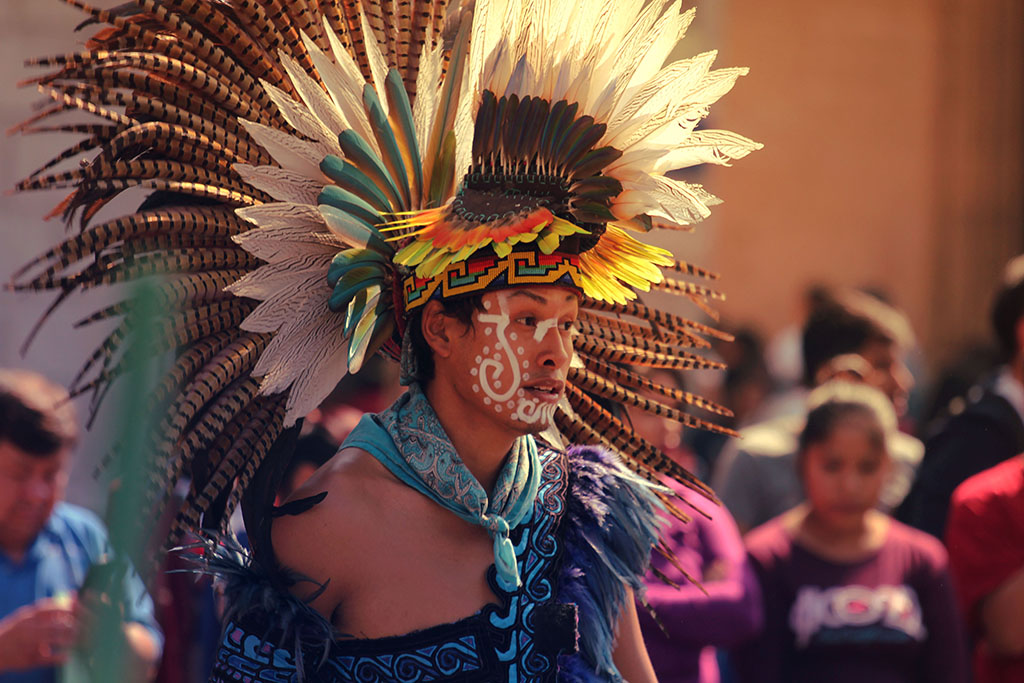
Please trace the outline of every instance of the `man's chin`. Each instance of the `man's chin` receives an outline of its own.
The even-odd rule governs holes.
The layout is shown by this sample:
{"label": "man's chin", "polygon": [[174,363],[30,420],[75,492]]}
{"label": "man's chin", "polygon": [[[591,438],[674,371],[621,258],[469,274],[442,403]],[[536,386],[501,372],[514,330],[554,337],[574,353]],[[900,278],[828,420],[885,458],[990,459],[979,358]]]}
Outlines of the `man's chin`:
{"label": "man's chin", "polygon": [[553,422],[544,423],[536,422],[528,422],[516,420],[512,423],[513,428],[523,436],[527,435],[538,436],[545,432],[550,428],[555,427]]}

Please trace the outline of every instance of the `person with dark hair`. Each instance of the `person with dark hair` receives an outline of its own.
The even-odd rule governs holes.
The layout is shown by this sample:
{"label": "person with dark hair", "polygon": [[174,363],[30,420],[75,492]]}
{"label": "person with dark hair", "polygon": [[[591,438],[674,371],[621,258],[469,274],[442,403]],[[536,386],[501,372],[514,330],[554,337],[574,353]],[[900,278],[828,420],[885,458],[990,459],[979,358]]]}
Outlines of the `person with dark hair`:
{"label": "person with dark hair", "polygon": [[[103,564],[108,551],[107,533],[99,519],[86,509],[62,502],[71,452],[78,438],[77,420],[66,391],[33,372],[0,369],[0,680],[4,683],[51,683],[56,681],[57,668],[65,663],[77,639],[90,635],[81,631],[87,618],[86,597],[78,595],[91,568]],[[160,656],[162,637],[153,616],[153,604],[136,575],[126,584],[124,637],[141,671],[150,670]]]}
{"label": "person with dark hair", "polygon": [[765,629],[761,637],[743,646],[736,654],[737,670],[743,683],[916,683],[964,683],[967,673],[965,644],[949,575],[945,550],[937,540],[899,523],[876,509],[889,463],[887,445],[897,419],[885,395],[866,385],[837,380],[822,385],[811,394],[806,425],[800,435],[796,464],[808,500],[747,534],[746,545],[764,596]]}
{"label": "person with dark hair", "polygon": [[1003,285],[995,295],[991,318],[993,330],[1001,350],[1002,362],[996,373],[968,390],[967,395],[951,403],[949,413],[927,437],[924,457],[910,493],[896,514],[897,518],[939,538],[943,538],[951,496],[957,486],[970,477],[1002,462],[1024,450],[1024,254],[1009,261],[1004,270]]}
{"label": "person with dark hair", "polygon": [[[836,376],[862,382],[880,390],[889,400],[898,414],[904,410],[913,379],[904,363],[905,350],[913,343],[913,333],[904,314],[876,297],[860,291],[840,290],[833,293],[810,314],[803,331],[804,377],[806,388],[794,407],[771,419],[741,429],[741,438],[724,447],[713,480],[714,488],[734,516],[741,530],[746,531],[791,508],[803,498],[800,481],[793,466],[797,451],[797,437],[804,425],[807,391]],[[916,439],[897,430],[888,435],[892,465],[878,504],[882,510],[889,511],[898,506],[906,495],[923,452],[923,445]]]}
{"label": "person with dark hair", "polygon": [[[160,502],[184,474],[191,479],[169,535],[173,544],[190,528],[220,530],[240,502],[252,553],[235,553],[229,541],[204,535],[204,568],[225,578],[226,622],[212,681],[558,681],[643,683],[654,678],[640,635],[634,601],[657,540],[659,509],[671,492],[653,483],[668,477],[712,496],[684,468],[638,437],[609,407],[627,403],[690,425],[722,429],[689,411],[728,412],[711,401],[645,381],[636,368],[718,368],[718,363],[694,354],[715,331],[639,300],[655,288],[707,307],[716,275],[644,240],[647,233],[701,221],[719,200],[704,189],[666,175],[672,169],[739,159],[761,146],[735,132],[694,128],[745,69],[710,69],[714,53],[664,64],[695,14],[672,0],[432,3],[249,0],[245,2],[147,2],[142,10],[89,11],[99,26],[73,70],[60,58],[39,60],[64,87],[88,91],[68,104],[110,118],[110,106],[128,111],[115,126],[94,126],[79,150],[97,154],[87,169],[38,173],[19,187],[74,186],[59,212],[84,215],[83,231],[18,270],[12,289],[84,288],[146,279],[123,304],[108,307],[85,322],[124,317],[79,376],[100,395],[134,360],[165,351],[174,358],[149,399],[155,419],[144,440],[158,466],[145,491]],[[272,505],[299,424],[341,380],[378,354],[400,362],[406,391],[387,409],[362,418],[337,454],[281,506]],[[179,201],[89,226],[96,210],[131,185],[164,191]],[[126,79],[101,92],[90,86],[110,73]]]}

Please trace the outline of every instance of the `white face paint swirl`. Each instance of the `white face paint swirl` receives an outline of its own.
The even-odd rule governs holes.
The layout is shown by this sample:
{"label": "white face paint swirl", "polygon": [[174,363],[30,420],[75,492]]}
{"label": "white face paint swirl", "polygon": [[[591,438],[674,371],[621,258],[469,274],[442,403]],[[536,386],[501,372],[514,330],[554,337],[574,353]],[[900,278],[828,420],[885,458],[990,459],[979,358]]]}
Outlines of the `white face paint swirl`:
{"label": "white face paint swirl", "polygon": [[[476,320],[485,334],[494,336],[496,345],[493,355],[490,346],[484,346],[482,354],[477,356],[472,374],[476,376],[478,381],[473,387],[474,391],[483,395],[484,404],[491,407],[498,415],[507,412],[513,420],[538,427],[542,429],[551,423],[556,409],[555,404],[528,396],[522,384],[530,379],[529,359],[525,358],[526,350],[523,346],[513,346],[517,339],[516,333],[509,330],[511,320],[508,309],[507,292],[498,292],[496,296],[500,312],[496,313],[489,312],[492,307],[490,300],[483,303],[487,312],[477,313]],[[547,334],[553,331],[557,334],[559,323],[557,317],[537,321],[533,336],[533,343],[541,343]],[[509,378],[507,386],[502,380]]]}
{"label": "white face paint swirl", "polygon": [[[481,324],[495,324],[494,333],[498,346],[504,353],[504,359],[501,353],[496,352],[493,357],[477,356],[479,386],[485,397],[485,403],[501,404],[509,400],[520,388],[521,381],[519,360],[514,354],[507,335],[510,319],[504,292],[498,295],[500,314],[477,313],[477,322]],[[511,369],[512,379],[507,390],[500,392],[501,384],[500,379],[505,369]],[[484,354],[489,353],[489,347],[484,347]],[[485,302],[485,307],[489,307],[489,302]]]}

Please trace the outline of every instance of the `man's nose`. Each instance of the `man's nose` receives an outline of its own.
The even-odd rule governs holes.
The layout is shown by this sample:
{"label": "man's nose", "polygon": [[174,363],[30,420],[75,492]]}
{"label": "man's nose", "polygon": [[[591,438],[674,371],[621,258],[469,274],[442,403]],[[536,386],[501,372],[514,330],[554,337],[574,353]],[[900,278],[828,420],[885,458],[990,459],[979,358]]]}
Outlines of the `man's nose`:
{"label": "man's nose", "polygon": [[564,367],[568,362],[572,355],[572,341],[568,334],[564,334],[557,327],[545,335],[541,341],[542,347],[542,351],[541,364],[549,367]]}
{"label": "man's nose", "polygon": [[48,500],[52,496],[53,490],[53,483],[41,477],[33,477],[26,482],[24,486],[24,494],[27,499],[33,502],[40,502]]}

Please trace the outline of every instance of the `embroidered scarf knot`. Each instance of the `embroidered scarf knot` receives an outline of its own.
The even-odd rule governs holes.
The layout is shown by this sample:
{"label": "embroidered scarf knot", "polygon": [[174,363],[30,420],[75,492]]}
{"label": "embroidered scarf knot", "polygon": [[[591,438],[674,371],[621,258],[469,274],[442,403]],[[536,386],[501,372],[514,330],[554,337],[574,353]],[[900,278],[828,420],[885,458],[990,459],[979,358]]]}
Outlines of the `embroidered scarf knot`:
{"label": "embroidered scarf knot", "polygon": [[399,479],[465,520],[486,528],[493,540],[498,585],[507,592],[515,591],[521,584],[514,547],[509,537],[510,530],[524,520],[532,511],[540,483],[540,466],[537,445],[532,436],[526,435],[516,439],[496,482],[490,497],[459,456],[418,384],[414,383],[389,409],[375,415],[364,415],[342,447],[358,447],[373,455]]}

